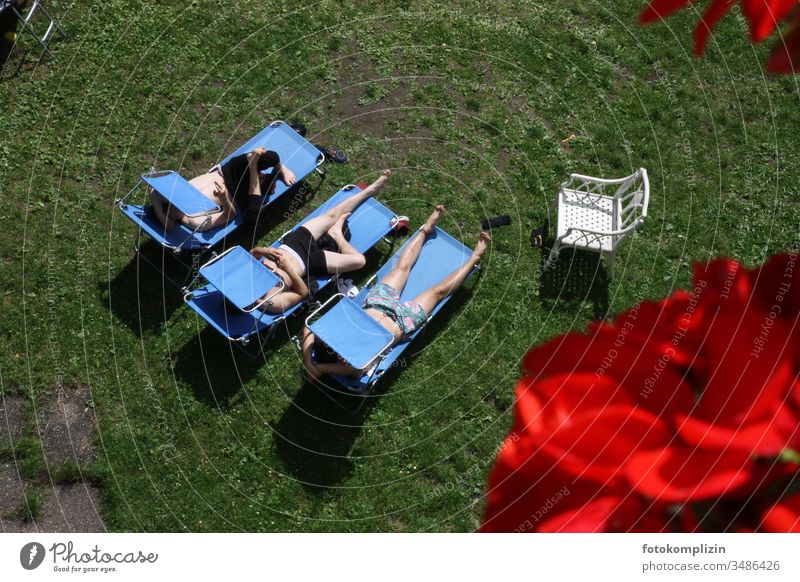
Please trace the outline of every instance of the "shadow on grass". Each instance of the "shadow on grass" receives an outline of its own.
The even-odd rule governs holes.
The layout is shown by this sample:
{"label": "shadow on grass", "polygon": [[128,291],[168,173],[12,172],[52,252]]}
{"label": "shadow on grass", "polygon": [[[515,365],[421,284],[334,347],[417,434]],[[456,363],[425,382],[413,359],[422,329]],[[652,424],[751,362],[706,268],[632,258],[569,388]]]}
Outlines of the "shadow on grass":
{"label": "shadow on grass", "polygon": [[349,454],[372,409],[391,388],[403,371],[412,365],[415,358],[446,326],[449,318],[469,298],[470,292],[465,289],[458,292],[429,324],[425,330],[384,375],[371,393],[365,396],[357,395],[333,385],[318,385],[305,381],[289,407],[276,426],[277,452],[283,460],[286,470],[301,482],[312,493],[323,493],[330,487],[335,486],[351,474],[354,464]]}
{"label": "shadow on grass", "polygon": [[[304,382],[275,428],[276,450],[283,461],[287,472],[295,477],[312,493],[321,493],[340,482],[352,472],[355,463],[349,458],[349,452],[362,430],[370,409],[369,405],[354,413],[346,404],[354,409],[358,405],[354,400],[361,397],[335,393],[332,389]],[[350,403],[345,403],[344,399],[351,399]]]}
{"label": "shadow on grass", "polygon": [[[183,302],[180,287],[190,281],[192,265],[200,266],[212,257],[210,253],[179,258],[152,239],[144,238],[139,250],[140,256],[134,254],[128,264],[107,284],[99,284],[100,299],[109,305],[113,313],[140,337],[161,327]],[[296,189],[289,192],[263,212],[254,225],[244,224],[222,241],[216,250],[221,253],[229,247],[239,245],[249,249],[268,231],[311,200],[321,184],[317,184],[316,188],[304,181]],[[154,265],[161,269],[162,275]]]}
{"label": "shadow on grass", "polygon": [[[27,73],[36,69],[39,65],[43,63],[46,57],[43,51],[35,52],[39,46],[32,47],[28,50],[24,50],[8,43],[3,43],[0,39],[0,82],[7,81],[18,78],[21,73]],[[30,36],[25,40],[35,43]]]}
{"label": "shadow on grass", "polygon": [[542,252],[539,291],[540,298],[558,303],[559,307],[580,311],[587,303],[591,305],[592,317],[598,319],[605,318],[609,307],[609,279],[600,254],[571,248],[562,249],[558,259],[549,269],[544,269],[545,261],[549,253],[549,248],[543,247]]}
{"label": "shadow on grass", "polygon": [[[154,269],[135,254],[127,265],[110,281],[98,283],[98,289],[101,301],[108,305],[114,314],[118,318],[133,332],[140,337],[159,328],[170,318],[172,314],[183,302],[179,290]],[[176,266],[170,264],[176,262],[162,247],[153,241],[147,241],[140,251],[158,264],[163,264],[168,277],[175,279],[181,273]]]}
{"label": "shadow on grass", "polygon": [[183,346],[175,357],[173,370],[176,376],[191,386],[195,396],[200,402],[215,408],[227,409],[230,405],[231,400],[240,390],[242,386],[254,378],[262,363],[248,356],[211,328],[206,328]]}

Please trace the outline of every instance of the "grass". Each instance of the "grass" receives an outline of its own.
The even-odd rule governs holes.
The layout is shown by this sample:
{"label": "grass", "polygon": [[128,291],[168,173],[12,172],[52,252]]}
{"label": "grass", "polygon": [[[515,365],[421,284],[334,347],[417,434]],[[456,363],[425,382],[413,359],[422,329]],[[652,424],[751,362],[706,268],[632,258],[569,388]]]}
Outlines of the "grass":
{"label": "grass", "polygon": [[[106,524],[116,531],[468,531],[478,527],[492,455],[509,427],[519,360],[530,346],[623,309],[639,297],[660,298],[689,283],[691,262],[725,254],[754,265],[798,239],[798,94],[795,79],[765,77],[761,69],[769,47],[749,46],[742,21],[730,16],[720,25],[702,61],[691,58],[692,11],[644,29],[634,24],[644,0],[601,3],[455,2],[317,2],[304,6],[252,0],[140,3],[132,0],[50,1],[70,37],[53,45],[53,58],[37,63],[30,38],[4,69],[0,89],[0,281],[0,389],[35,395],[52,384],[89,384],[99,423],[97,442]],[[345,183],[374,178],[383,166],[396,168],[384,202],[419,224],[437,201],[450,206],[444,228],[471,245],[484,218],[507,212],[514,224],[497,232],[481,275],[460,293],[362,415],[351,415],[331,403],[326,395],[300,383],[298,355],[286,337],[298,331],[298,320],[277,336],[262,366],[241,357],[183,306],[177,292],[131,259],[132,229],[112,206],[151,165],[199,174],[274,118],[305,121],[314,140],[345,149],[352,163],[329,168],[328,180],[315,199],[256,236],[269,242]],[[593,256],[564,254],[554,275],[540,276],[541,252],[528,248],[528,233],[546,217],[547,203],[570,171],[602,176],[626,175],[642,165],[651,173],[652,197],[648,224],[623,246],[611,281]]]}

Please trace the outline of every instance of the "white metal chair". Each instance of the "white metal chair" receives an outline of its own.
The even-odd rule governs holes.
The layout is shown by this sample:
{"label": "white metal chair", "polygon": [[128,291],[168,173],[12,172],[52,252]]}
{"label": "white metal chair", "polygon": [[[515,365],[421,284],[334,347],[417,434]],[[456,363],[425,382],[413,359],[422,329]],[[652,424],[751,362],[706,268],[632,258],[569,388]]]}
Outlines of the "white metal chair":
{"label": "white metal chair", "polygon": [[646,169],[641,168],[631,175],[620,179],[604,179],[575,174],[562,184],[552,206],[557,207],[558,217],[554,243],[544,266],[546,270],[557,260],[561,248],[568,247],[596,252],[607,255],[609,276],[613,276],[615,252],[619,244],[643,222],[646,216],[649,198],[649,183]]}
{"label": "white metal chair", "polygon": [[[0,0],[0,12],[6,9],[11,9],[23,26],[39,43],[44,51],[49,55],[48,44],[53,34],[57,32],[62,38],[66,38],[66,34],[60,27],[54,18],[49,13],[44,6],[41,0],[34,0],[28,10],[27,15],[22,15],[19,9],[17,0]],[[34,28],[31,23],[38,11],[41,12],[43,16],[48,22],[48,26],[44,33],[40,35]]]}

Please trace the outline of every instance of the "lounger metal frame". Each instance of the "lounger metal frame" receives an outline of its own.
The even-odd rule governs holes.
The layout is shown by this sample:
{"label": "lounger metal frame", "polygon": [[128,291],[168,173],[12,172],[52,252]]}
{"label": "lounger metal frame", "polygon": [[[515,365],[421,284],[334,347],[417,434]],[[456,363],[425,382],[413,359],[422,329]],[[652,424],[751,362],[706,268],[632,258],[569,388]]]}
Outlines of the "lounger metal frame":
{"label": "lounger metal frame", "polygon": [[[360,390],[355,389],[340,382],[333,375],[325,375],[320,378],[312,378],[303,367],[300,375],[311,384],[325,388],[333,388],[344,394],[361,397],[361,400],[355,410],[357,412],[365,405],[374,388],[388,369],[380,369],[380,365],[390,354],[393,348],[400,346],[404,343],[408,345],[427,329],[429,322],[433,319],[449,300],[451,294],[435,308],[423,325],[418,328],[405,342],[393,343],[383,348],[372,358],[364,369],[369,371],[364,388]],[[306,326],[315,317],[322,314],[323,309],[337,296],[335,296],[316,308],[306,319]],[[384,266],[367,281],[363,289],[368,289],[372,287]],[[481,268],[481,263],[478,263],[467,276],[465,283]],[[323,378],[331,381],[335,386],[324,382]],[[441,231],[437,226],[437,231],[447,234]],[[296,341],[296,346],[301,347]]]}
{"label": "lounger metal frame", "polygon": [[[143,260],[183,293],[187,292],[190,283],[195,277],[205,254],[211,249],[216,246],[241,225],[231,224],[239,219],[242,209],[237,209],[237,216],[227,225],[218,228],[222,229],[229,228],[228,232],[218,240],[206,245],[194,238],[211,218],[210,216],[200,225],[196,228],[178,245],[170,244],[163,240],[153,239],[159,246],[171,252],[168,256],[172,256],[180,266],[188,272],[182,281],[177,281],[167,275],[162,265],[149,259],[141,250],[142,226],[137,224],[137,234],[133,246],[134,254]],[[321,151],[317,157],[315,170],[319,178],[315,186],[308,188],[311,192],[316,193],[327,178],[323,166],[326,158]],[[123,197],[115,201],[115,206],[120,209],[124,207],[127,201],[144,182],[144,178],[140,177],[135,186]],[[306,174],[280,196],[294,190],[299,190],[310,174]],[[275,120],[259,132],[285,124],[283,120]],[[160,171],[153,168],[142,176],[153,176],[165,171]],[[263,204],[262,210],[275,202],[279,197]],[[191,241],[195,241],[197,245],[187,247],[186,244]],[[227,160],[240,150],[236,150]],[[220,164],[215,164],[210,171]],[[250,141],[259,135],[257,134]]]}
{"label": "lounger metal frame", "polygon": [[[218,329],[226,339],[253,360],[261,360],[264,355],[264,343],[270,340],[274,335],[280,324],[296,314],[303,312],[312,306],[316,309],[321,305],[314,294],[296,306],[277,316],[267,330],[254,331],[242,336],[233,336]],[[189,282],[184,288],[183,300],[186,304],[200,288],[201,277],[198,268]],[[284,237],[298,227],[303,225],[311,216],[305,218],[305,219],[286,231],[270,247],[274,248],[280,245]],[[388,253],[391,254],[396,244],[396,236],[386,236],[380,238],[378,242],[382,241],[389,245]],[[326,286],[319,289],[316,293],[321,293],[324,289],[334,283],[338,284],[340,274],[332,274]],[[253,323],[253,330],[257,328],[266,312],[261,310],[259,316]],[[354,184],[349,184],[340,189],[345,191],[358,187]],[[397,219],[396,213],[393,220]],[[375,248],[377,243],[370,248]],[[255,336],[256,341],[252,341]]]}

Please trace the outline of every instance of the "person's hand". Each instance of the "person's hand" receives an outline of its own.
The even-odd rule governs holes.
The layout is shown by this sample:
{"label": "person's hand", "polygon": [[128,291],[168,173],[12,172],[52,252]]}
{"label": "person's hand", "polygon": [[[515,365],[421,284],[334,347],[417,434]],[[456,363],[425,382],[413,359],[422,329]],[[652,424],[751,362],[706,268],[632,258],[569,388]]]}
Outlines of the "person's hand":
{"label": "person's hand", "polygon": [[288,255],[283,249],[278,248],[272,250],[276,256],[276,262],[283,270],[295,272],[293,261],[288,260]]}
{"label": "person's hand", "polygon": [[266,149],[262,147],[257,147],[247,154],[247,159],[250,164],[255,163],[262,154],[266,152]]}
{"label": "person's hand", "polygon": [[278,268],[282,268],[281,261],[281,255],[275,252],[278,250],[270,248],[263,253],[264,258],[270,261]]}

